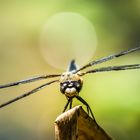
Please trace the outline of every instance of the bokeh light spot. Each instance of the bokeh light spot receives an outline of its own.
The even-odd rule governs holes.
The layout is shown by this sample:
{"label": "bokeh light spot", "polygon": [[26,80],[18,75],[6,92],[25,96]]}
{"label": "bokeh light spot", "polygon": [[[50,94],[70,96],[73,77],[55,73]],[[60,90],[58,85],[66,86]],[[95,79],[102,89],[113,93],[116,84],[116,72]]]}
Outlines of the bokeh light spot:
{"label": "bokeh light spot", "polygon": [[54,67],[62,69],[66,69],[66,67],[71,59],[75,59],[76,61],[79,65],[83,65],[87,63],[90,60],[94,53],[97,45],[97,39],[95,31],[92,23],[87,19],[79,14],[70,12],[65,12],[63,13],[58,13],[49,18],[45,24],[41,33],[40,44],[41,51],[44,57],[48,64],[52,65]]}

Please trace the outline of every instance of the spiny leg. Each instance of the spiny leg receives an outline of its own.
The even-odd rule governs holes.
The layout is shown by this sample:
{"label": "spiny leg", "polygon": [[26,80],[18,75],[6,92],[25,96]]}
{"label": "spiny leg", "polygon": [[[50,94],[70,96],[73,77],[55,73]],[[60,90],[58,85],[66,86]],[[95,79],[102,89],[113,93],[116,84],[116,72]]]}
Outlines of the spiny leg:
{"label": "spiny leg", "polygon": [[22,84],[30,83],[36,81],[45,79],[50,78],[62,76],[59,74],[54,74],[52,75],[44,75],[33,77],[26,79],[15,82],[2,85],[0,85],[0,89],[10,87],[12,86],[16,86]]}
{"label": "spiny leg", "polygon": [[87,106],[86,105],[88,114],[89,116],[90,110],[89,112],[89,107]]}
{"label": "spiny leg", "polygon": [[92,66],[95,65],[105,62],[111,60],[115,58],[122,57],[120,56],[126,55],[133,52],[140,50],[140,47],[136,47],[138,48],[133,48],[128,50],[122,51],[118,53],[108,56],[101,58],[97,60],[95,60],[82,67],[74,72],[74,73],[78,73],[77,72]]}
{"label": "spiny leg", "polygon": [[95,123],[96,121],[93,114],[91,109],[87,102],[82,98],[80,96],[76,96],[76,98],[84,104],[87,108],[87,112],[89,113],[90,111],[92,118],[94,119]]}
{"label": "spiny leg", "polygon": [[72,106],[73,99],[70,100],[70,105],[69,107],[71,110]]}
{"label": "spiny leg", "polygon": [[65,104],[63,112],[65,112],[67,108],[71,101],[71,98],[68,98],[66,105]]}
{"label": "spiny leg", "polygon": [[112,66],[99,68],[87,71],[88,72],[81,73],[81,75],[84,75],[90,73],[104,72],[110,71],[114,71],[127,70],[136,69],[140,69],[140,64],[135,64],[131,65],[127,65],[117,66]]}
{"label": "spiny leg", "polygon": [[42,85],[24,94],[22,94],[22,95],[15,98],[4,103],[0,105],[0,108],[4,107],[12,103],[21,99],[34,93],[49,85],[55,82],[58,82],[60,80],[56,80],[49,82]]}

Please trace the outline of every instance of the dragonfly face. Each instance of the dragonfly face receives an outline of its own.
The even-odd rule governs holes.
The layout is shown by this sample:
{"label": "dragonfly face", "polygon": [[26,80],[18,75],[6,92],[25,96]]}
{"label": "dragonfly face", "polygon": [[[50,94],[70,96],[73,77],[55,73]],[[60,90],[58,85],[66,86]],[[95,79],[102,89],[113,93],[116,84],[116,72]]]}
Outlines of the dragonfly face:
{"label": "dragonfly face", "polygon": [[67,72],[62,73],[62,75],[60,77],[60,89],[61,93],[66,94],[64,95],[68,98],[72,98],[78,96],[79,93],[81,89],[83,84],[83,80],[80,75],[80,72],[74,73],[78,68],[78,67],[75,62],[75,60],[72,60],[68,66]]}
{"label": "dragonfly face", "polygon": [[83,80],[80,76],[80,72],[79,72],[75,74],[71,72],[66,72],[62,74],[60,78],[60,89],[61,93],[65,94],[67,96],[65,97],[71,98],[77,96],[78,96],[79,93],[81,89],[83,84]]}

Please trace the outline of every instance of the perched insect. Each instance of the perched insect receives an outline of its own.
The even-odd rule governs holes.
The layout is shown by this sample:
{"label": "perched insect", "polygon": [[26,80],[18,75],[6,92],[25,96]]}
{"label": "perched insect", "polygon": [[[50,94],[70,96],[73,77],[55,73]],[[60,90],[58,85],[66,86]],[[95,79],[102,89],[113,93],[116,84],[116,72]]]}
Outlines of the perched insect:
{"label": "perched insect", "polygon": [[90,113],[94,120],[95,120],[91,109],[87,102],[82,98],[79,96],[79,92],[81,91],[83,84],[83,80],[82,76],[86,75],[87,74],[100,72],[115,71],[123,70],[138,69],[140,68],[140,64],[125,65],[119,66],[115,66],[103,67],[86,71],[87,72],[80,72],[83,70],[89,67],[102,63],[127,54],[140,50],[140,47],[136,47],[138,48],[134,48],[127,50],[105,57],[99,59],[91,62],[84,66],[80,68],[78,68],[74,60],[73,59],[70,63],[67,71],[61,74],[44,75],[30,78],[28,79],[26,79],[16,82],[3,85],[0,85],[0,89],[18,85],[32,82],[44,79],[53,78],[59,77],[59,79],[53,80],[42,85],[22,95],[11,100],[0,105],[0,109],[1,108],[10,104],[14,102],[32,94],[54,83],[59,82],[60,84],[60,89],[61,93],[65,95],[67,99],[67,102],[64,108],[63,112],[65,112],[68,106],[71,108],[72,106],[72,102],[73,98],[76,98],[84,104],[87,108],[87,112]]}

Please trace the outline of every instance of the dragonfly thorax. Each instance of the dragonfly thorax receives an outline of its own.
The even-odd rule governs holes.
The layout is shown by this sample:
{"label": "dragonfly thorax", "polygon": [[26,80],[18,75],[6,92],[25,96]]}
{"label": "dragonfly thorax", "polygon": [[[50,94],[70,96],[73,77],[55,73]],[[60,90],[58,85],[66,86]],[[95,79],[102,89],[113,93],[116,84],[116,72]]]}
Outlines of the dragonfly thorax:
{"label": "dragonfly thorax", "polygon": [[60,78],[60,89],[61,93],[65,94],[67,97],[73,97],[77,96],[81,89],[83,84],[83,82],[82,78],[81,78],[79,73],[75,73],[75,74],[71,72],[66,72],[62,74]]}

